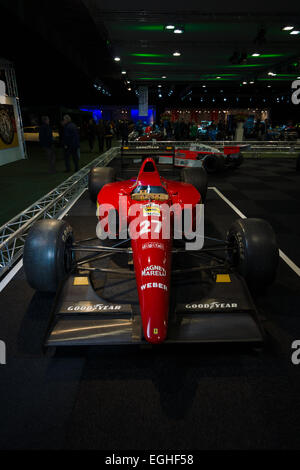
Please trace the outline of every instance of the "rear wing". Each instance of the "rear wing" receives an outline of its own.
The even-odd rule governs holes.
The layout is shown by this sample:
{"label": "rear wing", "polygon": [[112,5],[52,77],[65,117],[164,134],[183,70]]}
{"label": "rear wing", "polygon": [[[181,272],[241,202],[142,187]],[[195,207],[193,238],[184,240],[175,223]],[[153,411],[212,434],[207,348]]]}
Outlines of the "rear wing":
{"label": "rear wing", "polygon": [[175,145],[158,141],[149,143],[136,141],[134,142],[130,142],[130,144],[121,147],[121,159],[123,165],[123,158],[131,158],[138,157],[143,159],[147,157],[152,157],[155,161],[155,157],[162,156],[172,157],[172,163],[174,166],[175,160]]}
{"label": "rear wing", "polygon": [[225,155],[227,155],[239,153],[242,151],[248,150],[252,147],[251,146],[250,144],[246,144],[244,145],[228,146],[224,146],[224,150],[223,150]]}

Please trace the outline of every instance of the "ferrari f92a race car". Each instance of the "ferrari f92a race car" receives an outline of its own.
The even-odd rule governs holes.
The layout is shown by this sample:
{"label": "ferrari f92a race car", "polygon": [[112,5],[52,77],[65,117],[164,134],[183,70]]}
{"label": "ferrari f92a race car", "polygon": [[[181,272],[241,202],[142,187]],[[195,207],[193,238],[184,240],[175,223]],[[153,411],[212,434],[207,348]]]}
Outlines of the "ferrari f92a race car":
{"label": "ferrari f92a race car", "polygon": [[[152,158],[145,158],[137,177],[123,181],[115,181],[115,169],[107,167],[92,168],[89,177],[90,204],[97,203],[97,236],[75,242],[72,228],[67,221],[59,220],[40,220],[30,229],[25,242],[23,262],[28,282],[35,290],[57,292],[50,328],[46,340],[46,346],[159,343],[166,342],[261,341],[263,336],[254,305],[246,284],[254,288],[266,286],[273,281],[278,263],[278,249],[274,233],[270,225],[262,219],[237,219],[229,229],[226,240],[220,240],[199,234],[205,240],[204,246],[188,247],[187,240],[197,236],[197,216],[203,217],[203,205],[207,190],[207,175],[203,168],[183,168],[180,181],[168,180],[160,175]],[[114,283],[107,297],[95,291],[95,274],[102,275],[102,289],[110,275],[132,277],[136,282],[137,302],[132,302],[131,288],[126,289],[125,299],[113,304],[116,287]],[[127,269],[105,264],[106,260],[121,257],[128,257]],[[191,279],[195,284],[194,292],[185,285],[174,287],[175,278]],[[188,224],[183,224],[180,216],[189,208]],[[185,267],[176,266],[176,257],[184,257]],[[168,208],[176,207],[168,220],[165,216]],[[181,299],[177,304],[175,291],[180,291]],[[174,224],[177,216],[180,223]],[[180,240],[179,233],[185,235]]]}
{"label": "ferrari f92a race car", "polygon": [[[222,151],[219,149],[208,145],[197,143],[191,143],[186,149],[175,145],[175,166],[182,167],[203,167],[207,173],[212,173],[224,171],[225,168],[237,168],[243,163],[243,156],[241,152],[250,146],[247,145],[236,145],[224,146]],[[160,156],[159,163],[172,163],[171,158],[166,156]]]}

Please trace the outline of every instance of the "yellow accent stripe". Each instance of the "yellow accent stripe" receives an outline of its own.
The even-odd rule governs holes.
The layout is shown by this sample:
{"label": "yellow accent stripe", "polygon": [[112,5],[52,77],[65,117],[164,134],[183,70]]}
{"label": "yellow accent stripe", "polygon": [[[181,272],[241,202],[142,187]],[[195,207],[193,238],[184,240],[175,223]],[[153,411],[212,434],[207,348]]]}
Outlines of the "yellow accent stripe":
{"label": "yellow accent stripe", "polygon": [[73,285],[79,286],[79,285],[83,286],[81,285],[89,285],[89,282],[88,277],[81,276],[79,277],[75,277],[74,280]]}
{"label": "yellow accent stripe", "polygon": [[216,281],[217,282],[226,283],[231,282],[231,280],[229,274],[217,274]]}

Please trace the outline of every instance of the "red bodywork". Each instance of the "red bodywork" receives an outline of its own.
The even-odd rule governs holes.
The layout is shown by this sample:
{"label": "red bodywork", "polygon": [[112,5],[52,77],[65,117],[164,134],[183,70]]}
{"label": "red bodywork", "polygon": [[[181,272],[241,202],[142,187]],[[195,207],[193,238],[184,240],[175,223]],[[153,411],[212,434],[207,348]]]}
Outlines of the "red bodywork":
{"label": "red bodywork", "polygon": [[[136,238],[131,237],[131,243],[143,329],[145,339],[151,343],[160,343],[164,341],[167,334],[170,292],[173,228],[172,223],[169,235],[164,231],[166,221],[163,203],[169,206],[176,204],[178,212],[183,209],[184,204],[189,204],[194,208],[201,200],[201,196],[194,186],[190,184],[172,181],[166,179],[160,176],[153,159],[147,158],[143,163],[137,178],[121,182],[111,183],[104,186],[99,193],[97,199],[99,205],[110,204],[121,214],[121,208],[119,202],[120,196],[127,196],[122,204],[124,209],[126,205],[126,216],[129,227],[131,222],[136,225],[138,234]],[[163,196],[159,193],[150,195],[138,193],[144,200],[136,200],[132,193],[142,187],[162,187],[164,192]],[[121,231],[124,222],[121,218],[119,230]],[[135,210],[140,218],[135,218]]]}

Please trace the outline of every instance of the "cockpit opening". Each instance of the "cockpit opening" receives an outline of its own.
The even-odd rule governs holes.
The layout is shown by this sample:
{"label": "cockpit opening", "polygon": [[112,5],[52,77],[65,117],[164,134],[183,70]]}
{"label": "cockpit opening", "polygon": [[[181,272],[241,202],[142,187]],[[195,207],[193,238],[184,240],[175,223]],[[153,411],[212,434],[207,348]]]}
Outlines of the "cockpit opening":
{"label": "cockpit opening", "polygon": [[169,196],[166,190],[163,186],[154,186],[148,185],[146,186],[142,185],[138,185],[132,192],[130,197],[134,200],[147,200],[151,199],[155,200],[159,200],[163,201],[168,200]]}

